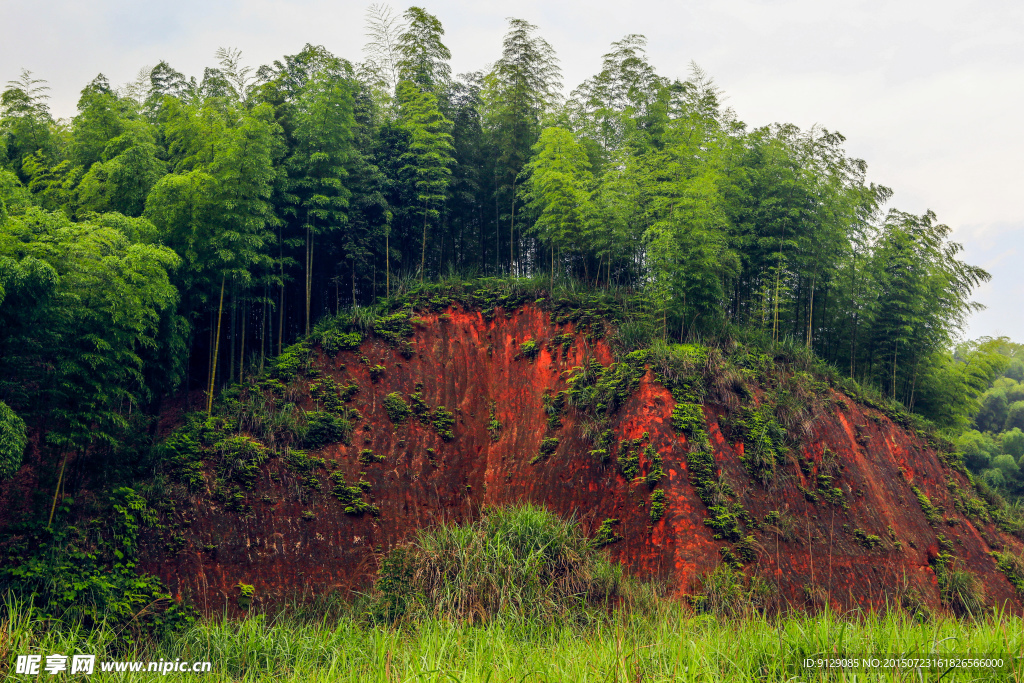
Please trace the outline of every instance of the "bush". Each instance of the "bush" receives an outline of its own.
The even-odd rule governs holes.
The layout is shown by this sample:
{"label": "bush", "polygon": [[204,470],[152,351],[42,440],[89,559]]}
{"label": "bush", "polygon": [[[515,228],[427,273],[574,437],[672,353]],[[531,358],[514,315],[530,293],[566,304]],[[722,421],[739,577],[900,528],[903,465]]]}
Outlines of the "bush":
{"label": "bush", "polygon": [[20,467],[27,442],[26,430],[24,421],[6,404],[0,401],[0,482],[14,475]]}
{"label": "bush", "polygon": [[435,430],[444,441],[450,441],[455,438],[452,429],[455,423],[454,414],[444,406],[438,406],[433,412],[431,418],[431,422]]}
{"label": "bush", "polygon": [[756,611],[763,611],[773,602],[775,590],[773,586],[758,577],[749,578],[737,570],[728,561],[723,561],[715,570],[702,578],[699,592],[689,599],[698,611],[706,612],[720,616],[747,616]]}
{"label": "bush", "polygon": [[528,339],[520,345],[520,351],[523,356],[530,359],[532,361],[539,353],[540,347],[534,339]]}
{"label": "bush", "polygon": [[621,568],[611,564],[581,532],[576,522],[562,520],[544,508],[527,504],[521,507],[489,510],[478,522],[465,525],[445,525],[417,532],[415,539],[391,551],[383,560],[375,587],[375,615],[382,618],[430,616],[474,622],[485,621],[501,614],[545,620],[587,618],[589,608],[602,607],[621,593]]}
{"label": "bush", "polygon": [[940,596],[943,603],[961,615],[980,617],[985,610],[987,600],[983,584],[975,574],[967,570],[953,569],[948,568],[939,572],[939,582]]}
{"label": "bush", "polygon": [[1008,481],[1013,481],[1019,476],[1020,472],[1019,467],[1014,456],[1009,454],[1004,454],[994,457],[991,463],[992,467],[1002,472],[1004,477]]}
{"label": "bush", "polygon": [[346,420],[326,412],[306,412],[308,426],[304,439],[304,445],[309,448],[319,448],[331,443],[348,442],[352,431],[352,425]]}
{"label": "bush", "polygon": [[410,407],[398,392],[392,392],[385,397],[383,403],[385,409],[389,417],[394,424],[401,424],[409,417],[412,412]]}
{"label": "bush", "polygon": [[1000,443],[1004,452],[1018,458],[1024,457],[1024,433],[1020,429],[1015,427],[1011,430],[1002,434],[1000,438]]}

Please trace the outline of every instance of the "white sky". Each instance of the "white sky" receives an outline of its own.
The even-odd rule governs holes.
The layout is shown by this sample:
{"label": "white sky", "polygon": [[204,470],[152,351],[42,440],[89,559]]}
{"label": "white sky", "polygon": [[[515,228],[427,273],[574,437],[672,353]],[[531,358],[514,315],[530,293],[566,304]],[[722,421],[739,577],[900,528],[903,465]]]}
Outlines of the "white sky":
{"label": "white sky", "polygon": [[[989,308],[972,319],[968,336],[1005,334],[1024,342],[1024,268],[1015,265],[1024,251],[1024,205],[1018,201],[1024,145],[1020,114],[1024,109],[1024,3],[999,0],[949,2],[945,0],[847,0],[841,3],[804,0],[645,0],[641,2],[445,0],[422,4],[443,22],[455,72],[479,69],[498,58],[508,15],[534,22],[560,56],[567,91],[597,71],[610,43],[631,32],[647,35],[649,58],[662,76],[685,77],[692,59],[714,78],[741,119],[751,126],[790,121],[804,128],[816,123],[846,135],[848,152],[869,162],[869,179],[895,189],[892,206],[916,213],[932,208],[965,247],[965,259],[989,269],[994,279],[975,296]],[[156,3],[143,0],[0,0],[0,82],[17,77],[22,67],[49,81],[55,115],[73,116],[79,90],[101,71],[116,85],[132,80],[140,69],[164,59],[185,74],[200,76],[219,46],[241,48],[245,61],[255,66],[299,51],[306,42],[321,44],[342,58],[360,60],[366,2],[183,0]]]}

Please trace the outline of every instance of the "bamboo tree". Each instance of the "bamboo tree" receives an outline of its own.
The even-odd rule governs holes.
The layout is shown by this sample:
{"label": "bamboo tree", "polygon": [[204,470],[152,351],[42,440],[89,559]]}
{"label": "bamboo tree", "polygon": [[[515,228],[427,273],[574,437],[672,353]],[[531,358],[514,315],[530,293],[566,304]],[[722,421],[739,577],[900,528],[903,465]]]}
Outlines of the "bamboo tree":
{"label": "bamboo tree", "polygon": [[411,81],[402,81],[397,88],[403,126],[408,130],[410,137],[408,151],[402,156],[403,171],[412,181],[423,218],[421,245],[420,278],[422,282],[426,269],[426,251],[428,220],[439,216],[439,207],[444,200],[451,173],[452,154],[451,123],[439,110],[436,97],[432,93],[419,90]]}

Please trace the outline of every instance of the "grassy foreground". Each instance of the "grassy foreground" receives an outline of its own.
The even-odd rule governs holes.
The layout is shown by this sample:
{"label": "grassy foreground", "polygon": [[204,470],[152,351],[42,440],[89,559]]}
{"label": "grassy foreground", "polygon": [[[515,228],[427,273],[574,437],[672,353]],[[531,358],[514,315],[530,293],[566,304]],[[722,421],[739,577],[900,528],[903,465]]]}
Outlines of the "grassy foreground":
{"label": "grassy foreground", "polygon": [[[968,621],[902,612],[765,616],[738,573],[720,566],[692,602],[709,613],[698,613],[686,602],[661,597],[655,585],[626,578],[599,548],[602,536],[587,540],[573,520],[561,520],[539,505],[488,510],[477,522],[424,529],[383,558],[372,592],[350,603],[326,597],[314,606],[305,601],[272,615],[251,610],[247,619],[200,619],[174,631],[142,628],[139,615],[89,622],[95,611],[54,615],[10,596],[0,602],[0,680],[64,680],[43,670],[49,655],[96,655],[96,668],[90,676],[72,675],[76,680],[317,681],[403,682],[664,681],[1023,681],[1024,619],[995,610]],[[891,666],[887,659],[932,657],[1002,657],[1003,667],[951,672],[944,664],[921,669]],[[803,659],[837,657],[879,659],[873,671],[856,666],[842,672],[802,668]],[[41,655],[40,673],[33,677],[16,671],[17,656]],[[183,672],[171,662],[210,662],[207,672]],[[104,668],[112,662],[140,662],[140,670]]]}
{"label": "grassy foreground", "polygon": [[[695,614],[678,603],[666,602],[655,613],[642,616],[618,615],[586,625],[555,625],[519,619],[496,619],[480,625],[431,619],[391,626],[373,625],[354,612],[317,618],[297,613],[272,618],[261,614],[241,621],[215,620],[196,623],[187,630],[160,641],[127,646],[120,634],[110,629],[48,629],[28,611],[10,608],[0,620],[0,676],[15,680],[36,678],[13,673],[17,654],[78,654],[96,654],[98,661],[210,660],[210,673],[104,673],[100,671],[79,680],[149,681],[157,678],[186,681],[519,681],[752,681],[851,680],[912,681],[1024,681],[1020,662],[995,671],[952,672],[940,678],[945,669],[889,671],[823,674],[798,668],[799,659],[817,654],[842,653],[851,656],[924,656],[931,653],[1012,656],[1024,654],[1024,620],[996,612],[971,622],[948,619],[920,625],[899,614],[838,617],[829,613],[772,620],[754,616],[734,620]],[[44,672],[37,679],[58,680]]]}

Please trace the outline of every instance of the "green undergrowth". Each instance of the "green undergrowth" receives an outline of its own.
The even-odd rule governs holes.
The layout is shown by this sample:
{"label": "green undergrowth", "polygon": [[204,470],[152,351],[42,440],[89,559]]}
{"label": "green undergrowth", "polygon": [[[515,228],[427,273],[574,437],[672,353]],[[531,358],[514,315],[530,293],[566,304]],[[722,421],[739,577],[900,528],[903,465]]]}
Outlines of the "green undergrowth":
{"label": "green undergrowth", "polygon": [[94,517],[80,524],[70,523],[75,502],[67,496],[60,501],[52,525],[42,518],[25,521],[8,527],[0,550],[0,594],[5,602],[0,605],[0,676],[15,653],[5,635],[5,613],[14,604],[47,629],[61,630],[69,628],[87,632],[105,628],[116,635],[120,645],[130,646],[180,630],[193,622],[196,613],[187,605],[176,602],[158,577],[139,571],[139,547],[145,531],[162,527],[157,512],[139,492],[127,486],[118,486],[90,503]]}
{"label": "green undergrowth", "polygon": [[[656,601],[648,611],[615,609],[604,619],[580,625],[504,616],[473,623],[431,615],[413,622],[379,623],[367,618],[367,601],[346,602],[332,595],[317,595],[317,599],[274,613],[251,612],[245,619],[202,619],[175,633],[125,645],[114,625],[90,628],[73,623],[58,627],[16,601],[0,606],[0,638],[8,653],[0,667],[14,666],[8,658],[22,654],[79,653],[94,653],[98,661],[211,661],[212,671],[200,674],[171,672],[158,678],[170,681],[304,681],[315,682],[412,681],[416,680],[479,683],[499,681],[568,681],[591,683],[614,681],[683,681],[695,683],[725,683],[866,680],[891,683],[913,680],[971,681],[980,683],[1020,680],[1023,671],[1013,657],[1024,648],[1024,619],[1001,612],[988,612],[977,620],[939,619],[921,623],[902,611],[839,615],[830,609],[812,616],[796,614],[781,618],[740,611],[735,617],[666,600]],[[886,659],[968,656],[1002,657],[1008,665],[998,670],[948,671],[944,669],[826,671],[800,668],[804,658],[870,656]],[[737,593],[755,593],[757,587],[743,586],[737,592],[732,577],[723,571],[715,598],[704,603],[725,612]],[[103,674],[98,669],[88,680],[140,683],[155,680],[153,672]]]}
{"label": "green undergrowth", "polygon": [[1024,556],[1011,550],[1006,550],[1002,552],[993,552],[992,555],[997,563],[997,568],[1005,575],[1007,579],[1016,589],[1021,596],[1024,596]]}

